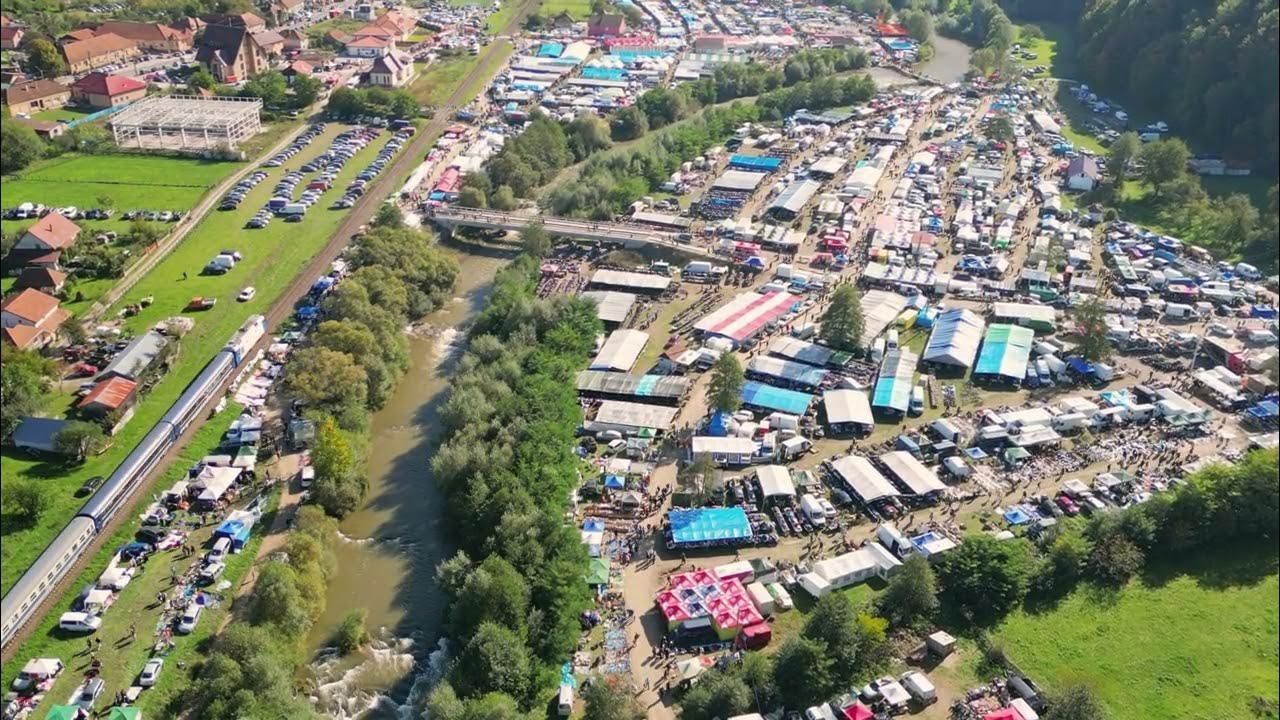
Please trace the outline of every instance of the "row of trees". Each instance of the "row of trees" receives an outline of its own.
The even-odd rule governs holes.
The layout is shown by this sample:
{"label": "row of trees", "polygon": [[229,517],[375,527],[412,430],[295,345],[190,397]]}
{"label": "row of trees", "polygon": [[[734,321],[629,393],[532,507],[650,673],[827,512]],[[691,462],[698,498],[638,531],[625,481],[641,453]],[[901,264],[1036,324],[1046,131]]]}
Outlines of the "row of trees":
{"label": "row of trees", "polygon": [[1260,213],[1247,196],[1238,193],[1211,199],[1204,190],[1198,177],[1187,170],[1191,151],[1181,139],[1174,138],[1142,144],[1136,133],[1128,132],[1118,137],[1108,150],[1107,172],[1111,183],[1102,190],[1107,201],[1121,195],[1129,175],[1137,168],[1137,176],[1153,190],[1150,202],[1154,203],[1163,224],[1185,239],[1209,250],[1219,257],[1246,257],[1266,271],[1275,271],[1280,250],[1280,208],[1277,203],[1277,186],[1273,185],[1268,193],[1265,213]]}
{"label": "row of trees", "polygon": [[448,398],[438,415],[445,438],[432,463],[433,478],[446,497],[459,552],[438,567],[439,583],[451,596],[447,627],[459,650],[447,680],[434,691],[429,702],[431,717],[454,718],[505,715],[534,708],[558,679],[558,668],[572,653],[580,633],[579,614],[590,605],[590,593],[583,581],[587,557],[576,531],[561,521],[572,489],[578,481],[579,461],[571,449],[581,415],[572,383],[573,374],[587,358],[600,326],[591,303],[575,298],[538,299],[535,294],[539,261],[533,254],[524,254],[497,275],[489,305],[477,320]]}
{"label": "row of trees", "polygon": [[418,102],[408,91],[401,89],[386,89],[378,87],[364,88],[354,88],[340,87],[331,93],[327,106],[329,112],[341,119],[350,119],[365,115],[370,115],[395,119],[412,119],[421,116],[421,107]]}
{"label": "row of trees", "polygon": [[1194,474],[1182,485],[1131,508],[1095,516],[1082,525],[1066,523],[1060,530],[1043,534],[1035,544],[1025,539],[999,541],[987,535],[969,536],[959,548],[943,556],[937,566],[941,597],[949,608],[981,625],[994,624],[1027,599],[1042,601],[1064,596],[1083,580],[1106,586],[1121,586],[1141,571],[1149,557],[1173,558],[1190,550],[1233,543],[1276,540],[1280,535],[1280,483],[1277,479],[1277,450],[1253,451],[1235,465],[1213,465]]}
{"label": "row of trees", "polygon": [[1002,72],[1010,67],[1009,51],[1017,37],[1017,30],[1003,10],[992,0],[974,0],[967,5],[957,4],[938,21],[936,28],[939,34],[960,39],[978,48],[971,56],[970,65],[981,73]]}
{"label": "row of trees", "polygon": [[0,173],[9,174],[19,172],[38,160],[48,157],[54,157],[70,152],[89,154],[100,154],[114,150],[115,146],[112,134],[98,124],[86,123],[66,130],[62,135],[47,142],[43,140],[27,125],[12,121],[0,122]]}
{"label": "row of trees", "polygon": [[288,394],[302,401],[308,414],[319,422],[313,458],[316,466],[315,498],[329,513],[341,517],[357,508],[367,488],[362,459],[368,444],[368,412],[383,407],[409,365],[408,345],[402,329],[438,307],[452,290],[459,270],[455,261],[431,245],[429,238],[419,231],[403,227],[398,211],[388,204],[375,217],[374,228],[354,242],[346,255],[354,270],[321,304],[324,320],[312,332],[309,344],[295,353],[284,375]]}
{"label": "row of trees", "polygon": [[[241,87],[225,86],[204,87],[212,90],[219,95],[260,98],[263,102],[264,108],[268,115],[272,115],[293,110],[304,109],[315,103],[324,87],[323,82],[313,76],[300,74],[296,75],[290,83],[280,71],[272,69],[253,75]],[[202,68],[193,74],[189,82],[194,87],[206,86],[214,77]]]}
{"label": "row of trees", "polygon": [[256,583],[231,623],[212,640],[212,645],[195,674],[190,691],[175,698],[165,715],[203,717],[265,717],[318,718],[306,698],[294,693],[295,675],[305,660],[305,636],[324,609],[326,584],[336,567],[332,546],[337,524],[312,505],[300,508],[282,554],[274,556],[261,566]]}

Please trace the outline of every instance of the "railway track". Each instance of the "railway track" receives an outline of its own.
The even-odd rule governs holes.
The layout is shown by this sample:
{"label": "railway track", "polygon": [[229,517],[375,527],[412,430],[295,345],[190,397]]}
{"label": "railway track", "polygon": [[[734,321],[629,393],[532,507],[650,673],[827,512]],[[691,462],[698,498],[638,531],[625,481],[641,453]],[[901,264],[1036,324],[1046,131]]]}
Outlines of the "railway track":
{"label": "railway track", "polygon": [[[328,272],[330,265],[342,252],[358,230],[372,219],[379,206],[397,190],[399,185],[449,124],[454,112],[472,99],[467,97],[469,88],[483,88],[500,69],[500,65],[489,67],[501,43],[492,42],[481,52],[481,59],[459,84],[444,106],[437,109],[432,119],[419,128],[413,139],[350,210],[324,247],[297,275],[283,293],[265,313],[267,333],[245,356],[252,358],[290,316],[295,306],[308,292],[317,277]],[[99,531],[81,555],[53,586],[38,606],[30,621],[22,626],[0,652],[0,662],[9,663],[33,631],[62,600],[67,592],[123,523],[133,521],[133,512],[117,512]],[[239,371],[221,385],[198,412],[203,419],[193,422],[156,464],[134,495],[122,502],[130,510],[144,492],[150,492],[156,479],[180,454],[203,425],[210,419],[209,411],[227,394],[240,375]],[[520,9],[497,35],[504,35],[519,27],[537,4],[537,0],[522,0]]]}

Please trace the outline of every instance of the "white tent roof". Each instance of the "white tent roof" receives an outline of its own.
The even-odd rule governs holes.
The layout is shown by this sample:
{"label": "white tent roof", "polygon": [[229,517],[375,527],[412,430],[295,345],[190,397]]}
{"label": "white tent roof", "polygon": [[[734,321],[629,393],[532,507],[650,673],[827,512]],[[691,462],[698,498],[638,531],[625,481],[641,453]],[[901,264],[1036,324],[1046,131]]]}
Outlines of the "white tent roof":
{"label": "white tent roof", "polygon": [[850,389],[838,389],[824,392],[823,397],[828,423],[832,424],[853,423],[865,425],[874,425],[874,420],[868,395],[862,391]]}
{"label": "white tent roof", "polygon": [[627,372],[632,368],[648,341],[649,337],[648,333],[632,329],[621,329],[612,332],[599,352],[590,364],[589,369],[594,370]]}
{"label": "white tent roof", "polygon": [[216,466],[205,466],[192,484],[196,489],[200,490],[199,499],[207,501],[212,501],[220,499],[234,483],[242,472],[240,468]]}
{"label": "white tent roof", "polygon": [[861,456],[849,455],[832,462],[832,468],[853,490],[864,502],[871,502],[886,497],[897,496],[901,494],[874,466],[868,458]]}
{"label": "white tent roof", "polygon": [[864,331],[863,336],[864,342],[868,345],[890,325],[906,307],[908,302],[906,298],[899,294],[883,290],[871,289],[863,293],[861,297],[861,303],[864,319]]}
{"label": "white tent roof", "polygon": [[603,269],[595,271],[591,278],[591,284],[635,288],[647,290],[665,290],[671,283],[671,278],[652,273],[643,273]]}
{"label": "white tent roof", "polygon": [[930,336],[922,355],[923,361],[968,367],[972,366],[985,331],[986,323],[976,313],[964,308],[957,308],[942,312],[936,319]]}
{"label": "white tent roof", "polygon": [[669,429],[679,408],[622,401],[606,400],[600,404],[595,420],[597,425],[612,425],[636,428],[651,428],[657,430],[665,430]]}
{"label": "white tent roof", "polygon": [[697,436],[691,440],[691,449],[693,454],[733,454],[738,455],[755,453],[756,444],[751,438],[732,437]]}
{"label": "white tent roof", "polygon": [[62,669],[63,665],[60,660],[53,658],[33,658],[26,663],[22,669],[22,673],[29,676],[44,677],[48,677],[57,673]]}
{"label": "white tent roof", "polygon": [[589,291],[581,294],[582,297],[597,303],[597,316],[602,322],[620,323],[625,321],[637,296],[631,293],[611,291]]}
{"label": "white tent roof", "polygon": [[789,471],[786,467],[778,465],[769,465],[757,468],[757,476],[761,486],[762,492],[765,497],[781,496],[794,497],[796,493]]}
{"label": "white tent roof", "polygon": [[899,450],[889,452],[880,456],[880,460],[894,477],[901,481],[914,495],[924,495],[945,490],[946,486],[938,478],[935,472],[925,466],[908,452]]}

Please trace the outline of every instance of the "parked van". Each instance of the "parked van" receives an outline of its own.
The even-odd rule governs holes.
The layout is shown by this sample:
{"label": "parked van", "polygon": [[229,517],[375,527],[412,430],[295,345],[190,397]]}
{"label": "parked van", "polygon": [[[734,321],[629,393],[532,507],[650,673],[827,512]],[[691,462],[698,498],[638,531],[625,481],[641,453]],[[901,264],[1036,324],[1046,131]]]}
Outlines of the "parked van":
{"label": "parked van", "polygon": [[96,631],[101,625],[101,619],[99,616],[83,612],[66,612],[59,617],[59,628],[65,632],[80,633],[91,633]]}
{"label": "parked van", "polygon": [[911,416],[918,416],[924,413],[925,406],[925,399],[924,390],[921,386],[917,385],[912,390],[908,411]]}
{"label": "parked van", "polygon": [[826,525],[827,516],[825,510],[817,498],[811,495],[803,495],[800,504],[802,510],[807,518],[816,526],[823,527]]}
{"label": "parked van", "polygon": [[231,539],[226,537],[221,537],[216,540],[212,548],[206,556],[207,562],[221,562],[225,560],[231,549]]}
{"label": "parked van", "polygon": [[871,349],[871,361],[876,364],[880,363],[884,357],[885,349],[885,342],[884,338],[877,338],[873,343]]}
{"label": "parked van", "polygon": [[289,203],[280,208],[277,213],[283,216],[301,216],[306,214],[307,206],[301,203]]}
{"label": "parked van", "polygon": [[300,486],[303,488],[309,488],[314,481],[315,477],[315,468],[311,465],[307,465],[300,470],[299,474]]}
{"label": "parked van", "polygon": [[935,686],[924,674],[917,671],[909,671],[901,676],[900,683],[910,694],[914,700],[922,706],[927,706],[937,701],[937,696]]}
{"label": "parked van", "polygon": [[574,690],[572,686],[566,684],[560,686],[558,694],[557,708],[559,716],[566,717],[571,715],[573,711],[574,701]]}

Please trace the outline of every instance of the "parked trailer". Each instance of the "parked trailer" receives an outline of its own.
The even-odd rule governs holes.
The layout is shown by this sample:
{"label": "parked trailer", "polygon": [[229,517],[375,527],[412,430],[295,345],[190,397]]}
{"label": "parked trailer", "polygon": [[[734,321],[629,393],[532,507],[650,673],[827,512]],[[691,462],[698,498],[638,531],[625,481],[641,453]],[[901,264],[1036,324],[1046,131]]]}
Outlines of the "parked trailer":
{"label": "parked trailer", "polygon": [[249,318],[182,394],[179,398],[60,533],[0,601],[0,647],[7,645],[20,628],[26,623],[59,581],[91,545],[94,538],[106,525],[134,496],[147,476],[190,424],[198,411],[237,367],[243,363],[252,349],[265,333],[265,317],[256,315]]}

